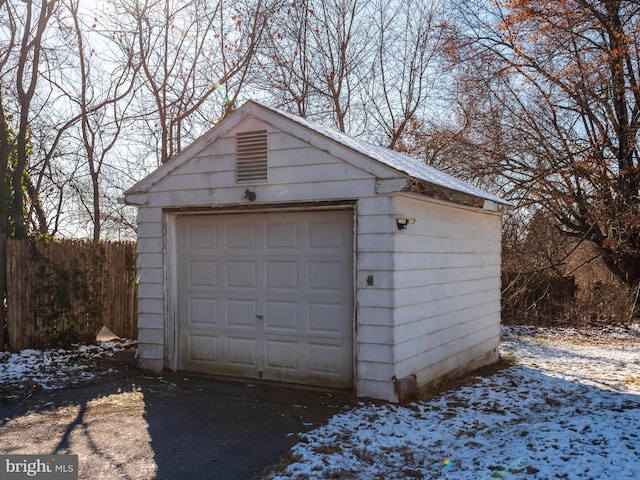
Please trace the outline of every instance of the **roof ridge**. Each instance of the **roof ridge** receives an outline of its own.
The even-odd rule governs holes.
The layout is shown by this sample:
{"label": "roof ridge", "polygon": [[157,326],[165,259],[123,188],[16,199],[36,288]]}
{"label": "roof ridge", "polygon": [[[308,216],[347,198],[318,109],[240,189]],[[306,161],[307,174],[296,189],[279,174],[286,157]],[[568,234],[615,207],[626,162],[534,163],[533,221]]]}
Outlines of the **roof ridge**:
{"label": "roof ridge", "polygon": [[453,176],[410,156],[383,146],[324,126],[281,109],[267,105],[257,100],[249,100],[257,105],[268,110],[285,117],[310,130],[370,158],[412,178],[448,189],[505,205],[512,205],[510,202],[458,178]]}

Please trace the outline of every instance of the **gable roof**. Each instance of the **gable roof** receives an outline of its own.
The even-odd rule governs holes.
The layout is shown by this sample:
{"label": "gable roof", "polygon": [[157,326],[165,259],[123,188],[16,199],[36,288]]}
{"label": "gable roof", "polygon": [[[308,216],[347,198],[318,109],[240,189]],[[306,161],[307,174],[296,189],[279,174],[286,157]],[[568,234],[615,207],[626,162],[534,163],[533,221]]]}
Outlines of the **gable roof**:
{"label": "gable roof", "polygon": [[493,201],[497,203],[510,205],[510,203],[499,197],[485,191],[404,154],[370,142],[350,136],[344,133],[330,129],[284,111],[261,104],[261,106],[288,118],[296,123],[324,136],[365,156],[389,167],[414,179],[452,190],[458,192]]}
{"label": "gable roof", "polygon": [[[383,165],[410,179],[415,180],[481,199],[491,201],[501,205],[511,206],[511,203],[503,199],[404,154],[331,129],[279,109],[264,104],[254,100],[250,100],[245,103],[229,117],[206,133],[202,137],[212,137],[204,144],[209,144],[219,136],[216,132],[223,133],[229,129],[223,127],[227,124],[234,125],[243,117],[242,112],[249,110],[260,111],[261,109],[286,119],[325,138]],[[142,193],[154,185],[194,155],[192,150],[196,148],[196,154],[200,143],[197,139],[193,144],[126,191],[125,196],[131,194]],[[238,118],[236,122],[232,121],[234,117]]]}

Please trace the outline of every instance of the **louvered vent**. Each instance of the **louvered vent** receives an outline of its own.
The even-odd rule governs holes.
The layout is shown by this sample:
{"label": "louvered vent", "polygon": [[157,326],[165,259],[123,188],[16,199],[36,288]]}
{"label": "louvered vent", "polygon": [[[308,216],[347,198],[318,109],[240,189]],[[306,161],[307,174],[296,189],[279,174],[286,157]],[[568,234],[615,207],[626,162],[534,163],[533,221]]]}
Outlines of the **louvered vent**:
{"label": "louvered vent", "polygon": [[236,161],[236,179],[237,183],[247,183],[267,180],[267,130],[263,131],[243,132],[237,134],[236,141],[236,150],[237,154]]}

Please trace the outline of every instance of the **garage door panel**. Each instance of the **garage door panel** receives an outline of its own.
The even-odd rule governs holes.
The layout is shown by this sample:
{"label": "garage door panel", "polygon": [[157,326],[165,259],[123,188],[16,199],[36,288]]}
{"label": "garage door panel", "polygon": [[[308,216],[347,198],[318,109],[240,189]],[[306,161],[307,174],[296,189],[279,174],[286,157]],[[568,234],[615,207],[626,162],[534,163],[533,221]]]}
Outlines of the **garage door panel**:
{"label": "garage door panel", "polygon": [[199,372],[350,388],[353,384],[353,230],[352,211],[318,211],[309,212],[226,214],[177,217],[177,231],[179,368]]}
{"label": "garage door panel", "polygon": [[342,303],[322,302],[308,302],[308,332],[312,334],[318,334],[324,336],[329,335],[340,339],[344,338],[344,328],[341,319],[345,317],[344,307]]}
{"label": "garage door panel", "polygon": [[297,249],[299,247],[298,224],[294,222],[289,222],[285,223],[279,222],[268,222],[266,225],[266,239],[265,246],[267,250]]}
{"label": "garage door panel", "polygon": [[324,375],[338,377],[344,376],[344,364],[351,360],[345,361],[344,357],[345,353],[345,346],[341,343],[337,344],[321,342],[310,342],[308,346],[308,369],[310,373],[317,375]]}
{"label": "garage door panel", "polygon": [[217,262],[213,261],[208,261],[196,259],[192,259],[187,262],[189,286],[193,288],[203,287],[206,288],[216,288],[218,283],[217,266]]}
{"label": "garage door panel", "polygon": [[210,328],[219,326],[218,321],[218,300],[215,298],[204,298],[190,297],[187,301],[187,307],[186,320],[189,327],[196,328]]}
{"label": "garage door panel", "polygon": [[257,225],[244,223],[240,224],[228,224],[226,231],[226,248],[231,251],[236,250],[252,250],[257,248],[258,244],[257,233]]}
{"label": "garage door panel", "polygon": [[217,335],[211,335],[191,334],[188,338],[188,347],[190,354],[190,360],[196,362],[216,362],[219,357],[218,343],[219,339]]}
{"label": "garage door panel", "polygon": [[300,329],[299,322],[299,303],[296,301],[266,301],[266,306],[265,323],[266,333],[280,333],[294,335],[298,334]]}
{"label": "garage door panel", "polygon": [[299,273],[299,262],[294,260],[265,260],[266,274],[266,287],[267,291],[288,291],[295,292],[300,288]]}
{"label": "garage door panel", "polygon": [[258,342],[256,338],[248,337],[228,336],[226,339],[226,363],[230,366],[249,367],[251,371],[258,371],[257,357],[257,353]]}
{"label": "garage door panel", "polygon": [[244,299],[232,298],[224,300],[226,307],[225,311],[226,327],[232,329],[255,330],[257,329],[258,311],[257,301],[253,299]]}
{"label": "garage door panel", "polygon": [[286,370],[289,374],[299,371],[298,360],[300,357],[299,346],[299,342],[295,340],[288,341],[284,340],[277,340],[265,339],[266,353],[266,368],[280,371],[280,375],[282,374],[282,370]]}
{"label": "garage door panel", "polygon": [[345,261],[323,260],[314,260],[307,263],[307,279],[308,291],[311,293],[329,293],[334,294],[337,292],[344,292],[345,286],[345,276],[350,277],[345,270]]}
{"label": "garage door panel", "polygon": [[258,265],[256,260],[232,260],[225,263],[226,270],[226,274],[225,278],[226,284],[225,286],[227,291],[237,289],[249,289],[256,290],[258,287]]}
{"label": "garage door panel", "polygon": [[213,250],[217,249],[218,245],[217,241],[218,237],[218,227],[215,225],[190,225],[186,231],[188,240],[186,244],[188,248],[187,251],[208,250]]}
{"label": "garage door panel", "polygon": [[336,221],[309,221],[309,237],[308,244],[310,249],[324,249],[329,248],[340,249],[344,244],[344,226],[342,222]]}

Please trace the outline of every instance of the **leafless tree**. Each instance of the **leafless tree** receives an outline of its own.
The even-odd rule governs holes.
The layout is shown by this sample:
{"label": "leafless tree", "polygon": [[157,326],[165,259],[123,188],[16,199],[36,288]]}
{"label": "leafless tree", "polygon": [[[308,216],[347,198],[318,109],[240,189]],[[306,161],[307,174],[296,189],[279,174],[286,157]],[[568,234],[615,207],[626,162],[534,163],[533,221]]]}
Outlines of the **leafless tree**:
{"label": "leafless tree", "polygon": [[[109,156],[113,154],[123,127],[127,122],[126,109],[130,101],[137,70],[134,66],[132,55],[118,60],[109,73],[105,68],[111,63],[109,58],[101,57],[98,49],[92,43],[108,47],[111,39],[97,34],[96,27],[97,18],[87,12],[81,13],[79,9],[80,0],[62,0],[63,7],[58,26],[62,35],[76,41],[71,43],[76,71],[73,79],[59,85],[71,105],[75,106],[77,114],[73,117],[78,119],[79,158],[77,163],[82,171],[88,171],[89,179],[88,192],[84,192],[76,182],[69,182],[69,186],[76,191],[75,197],[88,215],[92,229],[92,237],[95,242],[100,239],[105,212],[103,208],[112,203],[104,194],[101,176],[108,163]],[[86,24],[87,19],[94,24]]]}
{"label": "leafless tree", "polygon": [[372,42],[373,25],[367,13],[367,2],[360,0],[336,0],[322,1],[305,0],[294,2],[280,8],[270,21],[268,36],[260,57],[264,73],[260,87],[270,93],[271,101],[275,106],[283,108],[304,117],[312,117],[342,131],[354,132],[361,121],[358,117],[362,110],[357,108],[358,91],[372,62]]}
{"label": "leafless tree", "polygon": [[380,0],[363,2],[359,0],[335,0],[320,2],[307,0],[294,2],[282,7],[270,21],[268,36],[259,56],[263,74],[258,83],[267,94],[271,103],[304,117],[308,117],[340,130],[395,148],[411,119],[423,120],[438,111],[442,101],[440,94],[446,66],[442,60],[447,44],[449,24],[447,12],[442,2]]}
{"label": "leafless tree", "polygon": [[[29,217],[25,212],[30,209],[35,212],[37,221],[36,227],[39,232],[47,231],[46,217],[39,202],[39,197],[29,174],[29,160],[31,147],[30,132],[30,122],[32,118],[42,59],[45,30],[57,6],[56,0],[49,1],[43,0],[38,4],[32,0],[28,0],[22,3],[3,1],[0,7],[6,14],[2,23],[5,41],[2,46],[2,81],[0,97],[1,122],[3,129],[1,169],[11,177],[11,197],[10,205],[4,201],[3,228],[12,228],[14,236],[23,237],[27,235],[29,227]],[[14,131],[15,136],[10,138]]]}
{"label": "leafless tree", "polygon": [[477,114],[475,131],[492,131],[497,140],[490,155],[496,173],[501,173],[513,188],[514,196],[534,208],[541,208],[555,219],[556,224],[565,234],[593,242],[610,270],[629,287],[636,287],[640,280],[640,221],[638,135],[640,124],[640,38],[637,26],[640,16],[640,7],[636,2],[614,1],[560,0],[547,2],[529,0],[492,3],[470,1],[460,5],[464,21],[461,27],[461,48],[453,52],[465,70],[461,79],[466,87],[463,96],[486,108],[485,123]]}
{"label": "leafless tree", "polygon": [[443,3],[439,1],[427,2],[416,0],[401,2],[390,0],[381,0],[370,4],[376,34],[371,45],[375,50],[367,87],[363,91],[366,116],[372,124],[370,129],[383,135],[381,141],[392,150],[397,147],[410,122],[422,123],[434,118],[442,107],[444,86],[447,70],[444,60],[451,26]]}
{"label": "leafless tree", "polygon": [[[133,52],[141,69],[139,80],[138,99],[139,117],[147,123],[147,135],[157,135],[157,144],[149,147],[157,151],[160,163],[164,163],[182,148],[182,141],[193,138],[231,110],[249,69],[262,34],[271,4],[268,0],[253,0],[235,2],[195,0],[184,2],[173,0],[126,0],[117,4],[114,17],[118,32],[115,37],[124,52]],[[218,116],[203,123],[199,113],[212,111],[211,103],[218,106]]]}

